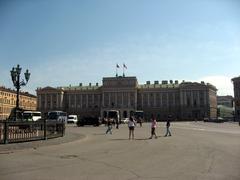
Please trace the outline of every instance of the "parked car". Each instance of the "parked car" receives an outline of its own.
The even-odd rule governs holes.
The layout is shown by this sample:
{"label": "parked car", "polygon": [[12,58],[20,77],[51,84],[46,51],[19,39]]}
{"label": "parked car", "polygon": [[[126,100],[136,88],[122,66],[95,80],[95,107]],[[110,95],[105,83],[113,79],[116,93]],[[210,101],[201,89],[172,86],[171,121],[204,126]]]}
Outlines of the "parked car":
{"label": "parked car", "polygon": [[99,126],[101,123],[98,117],[82,117],[84,118],[80,118],[77,122],[77,126],[91,125],[95,126]]}
{"label": "parked car", "polygon": [[52,111],[48,112],[48,114],[47,121],[58,121],[67,123],[67,113],[62,111]]}
{"label": "parked car", "polygon": [[22,115],[23,116],[23,120],[28,121],[37,121],[41,119],[42,117],[41,116],[41,112],[39,111],[24,111]]}
{"label": "parked car", "polygon": [[204,118],[204,122],[210,122],[219,123],[223,123],[224,121],[224,119],[220,117],[216,118]]}
{"label": "parked car", "polygon": [[208,118],[204,118],[203,121],[205,122],[209,122],[210,119]]}
{"label": "parked car", "polygon": [[68,115],[67,123],[77,123],[78,119],[77,115]]}

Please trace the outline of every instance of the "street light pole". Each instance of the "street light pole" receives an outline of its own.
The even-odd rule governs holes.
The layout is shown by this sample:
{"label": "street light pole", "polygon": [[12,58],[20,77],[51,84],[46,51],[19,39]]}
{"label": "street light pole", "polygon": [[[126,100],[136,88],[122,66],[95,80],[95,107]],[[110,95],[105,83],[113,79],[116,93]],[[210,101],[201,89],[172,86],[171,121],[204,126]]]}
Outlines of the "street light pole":
{"label": "street light pole", "polygon": [[17,120],[17,112],[19,109],[19,93],[21,86],[25,86],[27,84],[30,77],[30,74],[27,68],[26,72],[24,73],[25,77],[25,82],[22,78],[22,81],[20,81],[20,76],[22,67],[21,69],[18,63],[17,67],[13,67],[11,71],[10,70],[12,81],[14,86],[17,90],[17,98],[16,102],[15,115],[15,120]]}

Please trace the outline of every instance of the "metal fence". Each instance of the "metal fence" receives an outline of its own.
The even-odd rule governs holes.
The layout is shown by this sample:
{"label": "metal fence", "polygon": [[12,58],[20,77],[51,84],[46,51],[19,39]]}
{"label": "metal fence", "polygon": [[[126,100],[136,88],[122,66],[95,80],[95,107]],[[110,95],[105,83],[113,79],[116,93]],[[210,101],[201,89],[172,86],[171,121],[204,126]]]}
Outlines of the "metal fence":
{"label": "metal fence", "polygon": [[38,140],[46,140],[52,138],[60,137],[64,136],[65,130],[65,123],[63,122],[55,121],[51,121],[41,120],[43,121],[30,122],[26,122],[18,121],[20,122],[12,121],[0,121],[0,144],[14,143],[18,142],[22,142]]}

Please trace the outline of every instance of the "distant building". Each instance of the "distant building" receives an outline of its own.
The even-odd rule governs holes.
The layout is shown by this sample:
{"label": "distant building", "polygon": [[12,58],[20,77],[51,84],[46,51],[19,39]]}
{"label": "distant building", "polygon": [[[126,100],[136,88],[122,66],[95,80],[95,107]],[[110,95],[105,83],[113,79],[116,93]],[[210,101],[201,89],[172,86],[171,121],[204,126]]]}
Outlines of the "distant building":
{"label": "distant building", "polygon": [[220,105],[221,105],[232,108],[234,105],[234,98],[232,96],[228,95],[226,96],[217,96],[217,104]]}
{"label": "distant building", "polygon": [[220,117],[226,120],[230,120],[228,121],[232,120],[230,121],[234,120],[234,109],[233,107],[229,107],[222,105],[218,105],[218,117]]}
{"label": "distant building", "polygon": [[102,86],[90,84],[87,86],[83,86],[81,82],[78,86],[73,86],[53,88],[54,87],[37,88],[37,109],[44,113],[45,113],[51,110],[61,110],[65,111],[69,114],[77,114],[80,116],[98,116],[105,117],[107,110],[116,109],[120,111],[121,118],[129,117],[131,113],[137,110],[143,110],[146,119],[150,119],[151,115],[156,116],[158,120],[165,120],[170,113],[174,119],[183,120],[203,119],[205,117],[217,118],[217,108],[216,87],[208,83],[185,82],[179,83],[176,81],[162,81],[162,83],[155,81],[152,85],[149,80],[144,84],[138,84],[137,77],[103,77]]}
{"label": "distant building", "polygon": [[[15,107],[16,107],[16,100],[17,96],[16,91],[15,91],[11,89],[0,86],[0,120],[4,120],[7,119],[10,114],[12,109]],[[19,97],[19,107],[24,109],[31,110],[36,110],[37,106],[37,97],[34,95],[30,94],[26,92],[20,92]]]}
{"label": "distant building", "polygon": [[223,119],[229,120],[233,120],[234,116],[234,98],[232,96],[228,95],[226,96],[217,96],[218,112],[218,117],[225,118]]}
{"label": "distant building", "polygon": [[240,76],[238,77],[236,77],[232,79],[233,84],[234,88],[234,94],[235,110],[235,119],[236,121],[240,121]]}

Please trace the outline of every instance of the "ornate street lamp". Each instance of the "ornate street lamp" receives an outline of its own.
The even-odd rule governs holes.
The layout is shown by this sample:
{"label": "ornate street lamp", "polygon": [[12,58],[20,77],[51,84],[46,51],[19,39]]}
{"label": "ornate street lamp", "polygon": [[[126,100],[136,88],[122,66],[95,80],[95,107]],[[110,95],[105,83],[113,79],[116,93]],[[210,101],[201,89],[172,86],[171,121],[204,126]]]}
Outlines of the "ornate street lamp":
{"label": "ornate street lamp", "polygon": [[18,63],[17,67],[13,67],[11,71],[10,70],[12,81],[14,86],[17,90],[17,99],[16,103],[15,116],[15,120],[17,120],[17,112],[19,109],[19,91],[21,87],[21,86],[25,86],[29,80],[30,76],[30,74],[27,68],[26,72],[24,73],[25,77],[25,81],[22,79],[20,82],[20,76],[22,68],[21,69]]}

